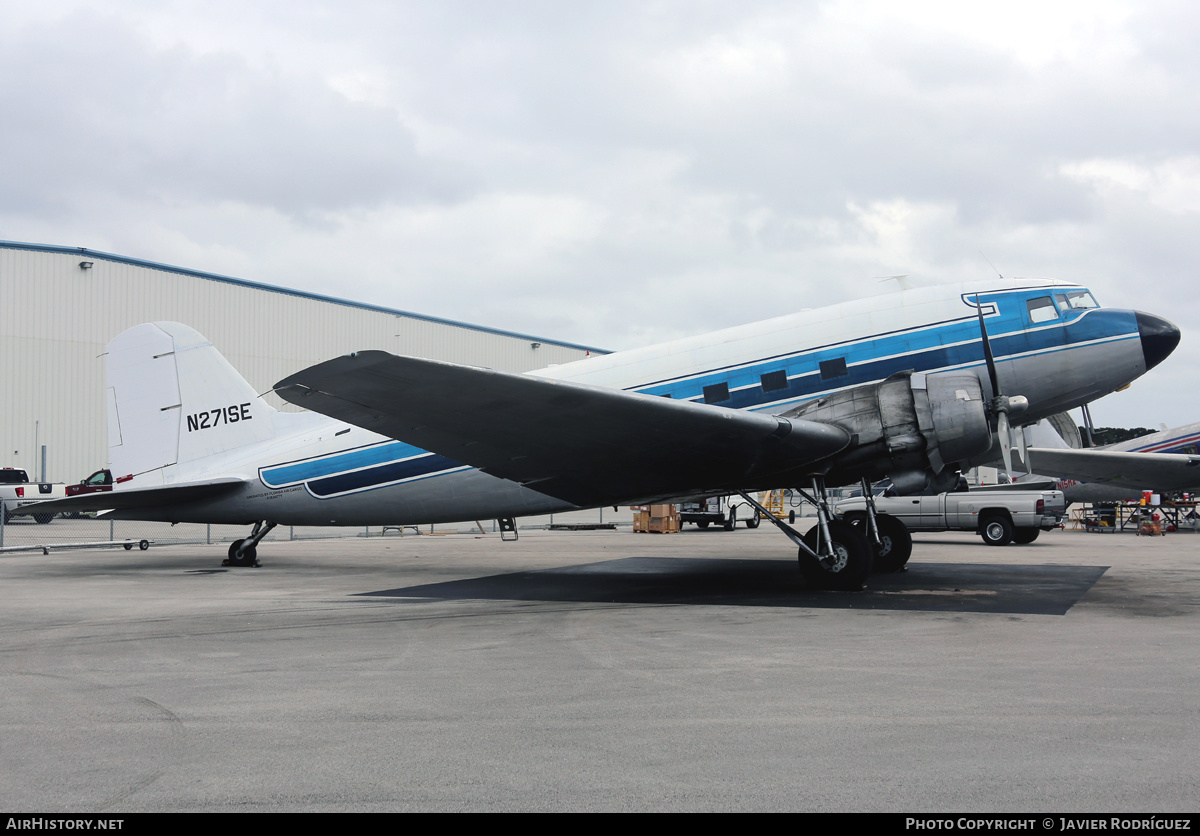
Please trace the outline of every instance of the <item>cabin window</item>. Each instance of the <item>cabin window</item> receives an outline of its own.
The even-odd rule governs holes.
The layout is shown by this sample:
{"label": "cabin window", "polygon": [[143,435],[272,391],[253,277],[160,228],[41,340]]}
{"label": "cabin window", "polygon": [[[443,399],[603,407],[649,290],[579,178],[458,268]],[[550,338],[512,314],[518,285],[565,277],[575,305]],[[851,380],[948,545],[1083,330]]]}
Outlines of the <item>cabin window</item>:
{"label": "cabin window", "polygon": [[726,382],[703,387],[703,392],[704,402],[710,404],[728,401],[730,398],[729,388]]}
{"label": "cabin window", "polygon": [[842,377],[848,375],[847,366],[845,358],[837,358],[833,360],[823,361],[819,364],[821,378],[825,380],[833,378]]}
{"label": "cabin window", "polygon": [[788,381],[786,371],[778,370],[761,375],[760,379],[763,391],[767,392],[785,390],[788,386]]}
{"label": "cabin window", "polygon": [[1030,299],[1027,303],[1030,319],[1034,324],[1055,320],[1058,318],[1058,310],[1050,296]]}

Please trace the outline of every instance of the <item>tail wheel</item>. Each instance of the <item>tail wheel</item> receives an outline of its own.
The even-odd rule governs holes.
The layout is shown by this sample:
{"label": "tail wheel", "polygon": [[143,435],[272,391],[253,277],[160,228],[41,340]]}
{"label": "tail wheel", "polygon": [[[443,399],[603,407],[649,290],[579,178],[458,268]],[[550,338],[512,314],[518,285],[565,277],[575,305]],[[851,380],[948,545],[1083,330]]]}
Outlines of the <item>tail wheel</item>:
{"label": "tail wheel", "polygon": [[237,551],[246,540],[240,539],[233,542],[230,546],[228,552],[228,557],[224,565],[243,567],[251,567],[257,565],[256,554],[256,547],[252,546],[245,549],[243,556],[239,559],[237,556]]}
{"label": "tail wheel", "polygon": [[44,513],[40,514],[34,514],[33,517],[37,524],[47,524],[51,522],[55,515],[51,513]]}
{"label": "tail wheel", "polygon": [[[799,555],[800,571],[809,585],[822,589],[856,591],[862,589],[871,571],[873,563],[873,550],[864,536],[853,526],[843,521],[833,520],[828,524],[832,545],[832,556],[824,555],[816,559],[802,550]],[[813,527],[804,537],[804,543],[820,555],[822,551],[818,547],[820,535],[820,525]]]}
{"label": "tail wheel", "polygon": [[759,527],[761,517],[756,513],[753,516],[746,519],[745,522],[748,529],[754,529]]}
{"label": "tail wheel", "polygon": [[1013,540],[1014,530],[1010,521],[1004,517],[994,516],[986,519],[981,525],[979,533],[986,544],[994,546],[1002,546],[1007,545]]}

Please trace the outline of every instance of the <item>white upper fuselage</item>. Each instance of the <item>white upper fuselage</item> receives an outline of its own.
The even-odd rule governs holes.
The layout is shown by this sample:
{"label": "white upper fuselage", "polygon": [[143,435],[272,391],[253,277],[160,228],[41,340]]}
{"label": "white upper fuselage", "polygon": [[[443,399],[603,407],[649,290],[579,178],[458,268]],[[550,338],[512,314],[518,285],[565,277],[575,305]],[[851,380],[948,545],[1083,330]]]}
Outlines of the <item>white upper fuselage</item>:
{"label": "white upper fuselage", "polygon": [[[968,368],[980,370],[985,392],[992,395],[984,364],[975,298],[978,293],[1004,393],[1025,395],[1031,402],[1030,416],[1048,414],[1076,406],[1126,384],[1145,369],[1133,373],[1141,351],[1130,343],[1129,359],[1108,375],[1103,368],[1080,368],[1078,349],[1139,339],[1133,312],[1096,308],[1070,308],[1035,323],[1030,317],[1030,300],[1087,292],[1077,285],[1057,280],[987,280],[913,289],[823,307],[652,346],[587,359],[536,371],[536,375],[732,407],[781,413],[801,403],[847,387],[880,381],[897,371],[937,372]],[[1021,375],[1016,366],[1030,367],[1031,360],[1041,365],[1041,374]]]}

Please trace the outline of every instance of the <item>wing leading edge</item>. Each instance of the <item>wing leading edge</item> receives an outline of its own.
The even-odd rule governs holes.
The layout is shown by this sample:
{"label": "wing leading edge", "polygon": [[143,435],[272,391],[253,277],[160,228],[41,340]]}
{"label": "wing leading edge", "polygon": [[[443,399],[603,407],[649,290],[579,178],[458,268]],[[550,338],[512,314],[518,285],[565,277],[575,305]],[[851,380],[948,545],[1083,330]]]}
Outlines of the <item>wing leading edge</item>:
{"label": "wing leading edge", "polygon": [[816,422],[789,419],[593,386],[366,350],[330,360],[299,372],[277,383],[274,391],[292,403],[441,455],[580,506],[619,504],[638,499],[694,492],[784,486],[813,471],[813,465],[847,447],[851,436],[841,428]]}

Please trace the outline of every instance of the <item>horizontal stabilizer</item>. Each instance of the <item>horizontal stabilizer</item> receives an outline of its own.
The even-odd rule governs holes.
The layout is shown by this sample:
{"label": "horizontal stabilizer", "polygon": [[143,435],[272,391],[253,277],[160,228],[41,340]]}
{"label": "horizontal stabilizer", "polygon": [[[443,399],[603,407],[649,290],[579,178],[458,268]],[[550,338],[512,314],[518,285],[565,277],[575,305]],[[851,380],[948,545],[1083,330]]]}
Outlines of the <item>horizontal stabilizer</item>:
{"label": "horizontal stabilizer", "polygon": [[1161,453],[1121,452],[1092,449],[1030,449],[1030,458],[1037,471],[1058,477],[1084,482],[1163,492],[1200,488],[1200,456],[1183,454]]}
{"label": "horizontal stabilizer", "polygon": [[850,435],[838,427],[582,384],[365,350],[316,365],[276,383],[275,392],[294,404],[414,445],[580,506],[619,504],[641,497],[793,484],[815,463],[846,448]]}
{"label": "horizontal stabilizer", "polygon": [[33,503],[9,510],[10,515],[54,513],[67,513],[148,508],[167,506],[216,498],[229,494],[247,483],[243,479],[231,477],[187,483],[91,493],[79,496]]}

